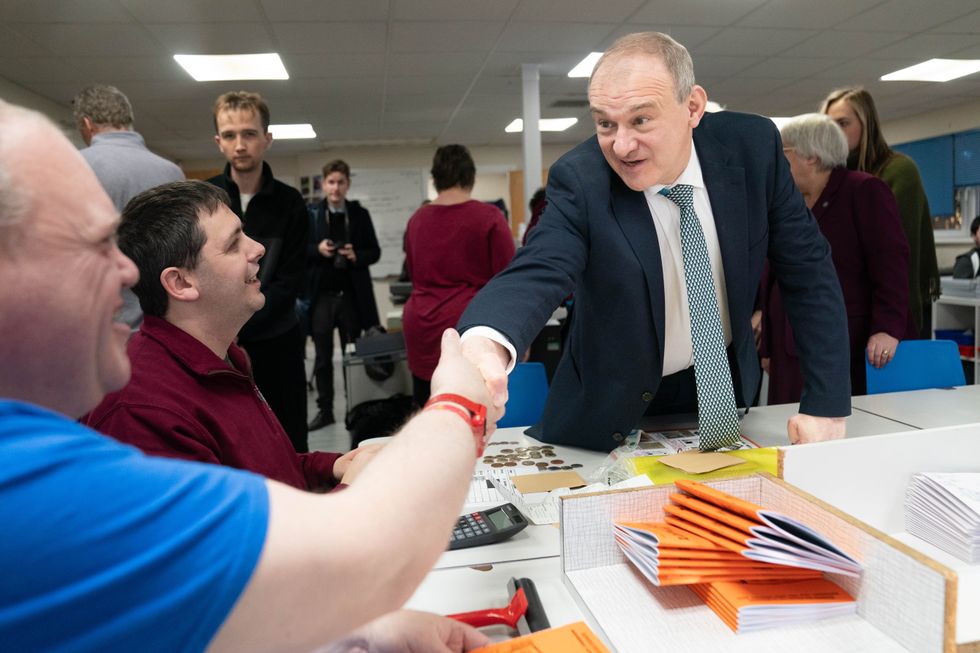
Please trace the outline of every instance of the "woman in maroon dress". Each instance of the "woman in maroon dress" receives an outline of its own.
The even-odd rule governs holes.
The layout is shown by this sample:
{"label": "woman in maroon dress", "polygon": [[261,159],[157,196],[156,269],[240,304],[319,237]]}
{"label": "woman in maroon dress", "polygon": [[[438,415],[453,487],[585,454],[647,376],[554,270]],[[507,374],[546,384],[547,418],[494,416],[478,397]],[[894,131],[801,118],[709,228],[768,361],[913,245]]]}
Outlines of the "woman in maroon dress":
{"label": "woman in maroon dress", "polygon": [[470,152],[463,145],[445,145],[435,152],[431,172],[437,196],[432,202],[418,209],[408,222],[405,239],[406,266],[412,282],[412,292],[403,311],[403,324],[409,367],[413,377],[413,396],[420,407],[428,399],[430,380],[439,358],[441,334],[447,328],[454,327],[469,301],[492,277],[509,263],[515,252],[514,240],[504,215],[495,206],[471,199],[476,170]]}
{"label": "woman in maroon dress", "polygon": [[[883,367],[892,358],[899,340],[910,335],[909,305],[907,275],[909,248],[902,227],[895,198],[887,185],[875,176],[846,169],[848,151],[846,138],[835,121],[822,114],[806,114],[795,118],[781,129],[784,149],[795,183],[832,248],[832,256],[844,298],[848,323],[852,394],[866,394],[865,357],[876,367]],[[769,266],[792,266],[794,262],[769,260],[762,282],[763,330],[760,352],[770,377],[768,399],[770,404],[799,402],[804,382],[796,352],[807,343],[796,343],[782,304],[779,288],[769,273]]]}

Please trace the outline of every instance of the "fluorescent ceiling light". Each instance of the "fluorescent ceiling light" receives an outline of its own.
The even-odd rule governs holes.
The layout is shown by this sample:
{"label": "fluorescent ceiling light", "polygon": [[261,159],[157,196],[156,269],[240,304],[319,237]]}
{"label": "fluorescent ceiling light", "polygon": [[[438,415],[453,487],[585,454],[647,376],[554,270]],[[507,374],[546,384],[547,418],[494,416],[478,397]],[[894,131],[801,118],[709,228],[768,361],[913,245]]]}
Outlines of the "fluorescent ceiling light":
{"label": "fluorescent ceiling light", "polygon": [[572,69],[567,74],[568,77],[590,77],[593,69],[603,53],[601,52],[592,52],[587,56]]}
{"label": "fluorescent ceiling light", "polygon": [[776,127],[781,130],[784,125],[793,119],[792,117],[770,117],[770,120],[775,123]]}
{"label": "fluorescent ceiling light", "polygon": [[268,130],[276,140],[291,139],[309,139],[316,138],[316,134],[310,123],[303,124],[274,124],[270,125]]}
{"label": "fluorescent ceiling light", "polygon": [[174,55],[174,60],[180,65],[197,81],[250,80],[281,79],[289,79],[289,76],[277,52],[263,54],[215,55]]}
{"label": "fluorescent ceiling light", "polygon": [[980,60],[934,59],[930,60],[884,75],[880,79],[884,81],[919,81],[944,82],[975,73],[980,71]]}
{"label": "fluorescent ceiling light", "polygon": [[[539,119],[539,130],[543,132],[547,131],[558,132],[566,130],[578,122],[578,118],[559,118],[555,119]],[[505,127],[505,132],[510,133],[523,132],[523,119],[517,118]]]}

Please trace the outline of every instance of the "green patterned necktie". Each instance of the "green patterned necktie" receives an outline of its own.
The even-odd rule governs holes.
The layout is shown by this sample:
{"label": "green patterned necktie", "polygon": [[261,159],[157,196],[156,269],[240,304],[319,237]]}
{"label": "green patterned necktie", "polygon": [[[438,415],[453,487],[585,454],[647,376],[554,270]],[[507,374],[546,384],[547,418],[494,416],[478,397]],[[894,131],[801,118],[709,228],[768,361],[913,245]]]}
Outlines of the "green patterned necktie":
{"label": "green patterned necktie", "polygon": [[680,208],[680,230],[683,260],[691,327],[691,333],[697,392],[700,439],[700,451],[712,451],[723,447],[736,446],[741,442],[738,417],[729,365],[725,347],[719,309],[710,267],[710,261],[704,235],[694,208],[692,186],[680,184],[670,187],[658,191]]}

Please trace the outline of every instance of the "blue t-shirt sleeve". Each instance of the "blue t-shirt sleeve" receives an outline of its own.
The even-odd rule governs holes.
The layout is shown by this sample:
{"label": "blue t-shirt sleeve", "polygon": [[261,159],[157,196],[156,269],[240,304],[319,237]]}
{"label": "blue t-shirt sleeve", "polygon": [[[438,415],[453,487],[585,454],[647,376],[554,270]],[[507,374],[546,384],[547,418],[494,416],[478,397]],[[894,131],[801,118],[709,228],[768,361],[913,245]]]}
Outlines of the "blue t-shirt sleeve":
{"label": "blue t-shirt sleeve", "polygon": [[224,622],[250,578],[263,547],[268,521],[268,497],[264,479],[252,474],[215,466],[150,457],[50,412],[15,402],[0,401],[0,544],[0,643],[8,650],[139,651],[203,651]]}

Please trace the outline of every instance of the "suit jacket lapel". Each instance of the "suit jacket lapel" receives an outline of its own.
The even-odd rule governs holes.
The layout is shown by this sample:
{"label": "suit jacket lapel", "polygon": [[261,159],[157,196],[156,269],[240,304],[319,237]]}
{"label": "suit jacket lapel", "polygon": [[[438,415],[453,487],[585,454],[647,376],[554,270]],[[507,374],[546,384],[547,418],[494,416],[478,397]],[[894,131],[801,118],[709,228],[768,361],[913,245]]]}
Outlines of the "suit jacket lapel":
{"label": "suit jacket lapel", "polygon": [[[745,279],[745,264],[749,255],[748,228],[744,167],[729,165],[730,152],[710,134],[694,129],[694,141],[708,194],[719,241],[727,289],[738,288],[749,282]],[[731,310],[731,297],[729,292],[729,306]]]}
{"label": "suit jacket lapel", "polygon": [[662,263],[656,230],[644,193],[629,189],[616,174],[612,172],[610,189],[612,215],[624,233],[627,242],[640,263],[647,285],[652,312],[652,318],[656,333],[661,359],[664,353],[664,340],[665,318]]}

